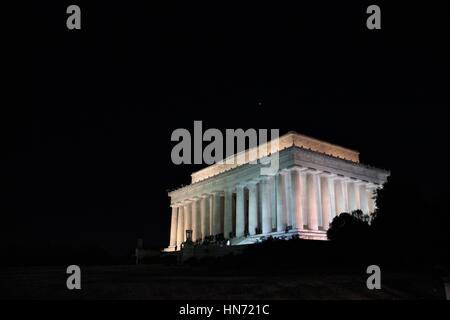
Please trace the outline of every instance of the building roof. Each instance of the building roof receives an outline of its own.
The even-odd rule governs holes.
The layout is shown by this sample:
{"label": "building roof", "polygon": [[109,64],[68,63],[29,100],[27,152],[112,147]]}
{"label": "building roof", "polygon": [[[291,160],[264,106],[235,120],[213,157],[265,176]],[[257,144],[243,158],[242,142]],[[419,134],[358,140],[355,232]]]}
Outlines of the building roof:
{"label": "building roof", "polygon": [[276,139],[271,140],[268,142],[233,155],[220,162],[207,167],[191,174],[192,183],[198,182],[234,168],[242,165],[265,157],[271,154],[293,146],[295,146],[349,161],[356,163],[359,163],[359,152],[337,145],[291,131],[284,135]]}

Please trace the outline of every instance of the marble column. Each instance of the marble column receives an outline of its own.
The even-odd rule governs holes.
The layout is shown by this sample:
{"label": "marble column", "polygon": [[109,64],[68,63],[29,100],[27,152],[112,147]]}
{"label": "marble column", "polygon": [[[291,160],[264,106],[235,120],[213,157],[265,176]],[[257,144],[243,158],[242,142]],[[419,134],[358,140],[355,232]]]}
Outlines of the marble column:
{"label": "marble column", "polygon": [[301,214],[303,222],[303,227],[304,229],[307,224],[308,226],[308,221],[309,203],[308,198],[307,183],[307,179],[306,170],[304,170],[299,172],[299,178],[300,194],[300,198]]}
{"label": "marble column", "polygon": [[356,180],[354,189],[355,195],[355,203],[356,209],[361,209],[360,189],[361,181],[357,181]]}
{"label": "marble column", "polygon": [[220,206],[219,223],[219,228],[220,234],[224,234],[224,194],[223,190],[220,194]]}
{"label": "marble column", "polygon": [[291,196],[293,200],[292,205],[292,225],[293,229],[303,230],[305,222],[304,216],[306,213],[306,202],[307,198],[306,193],[306,183],[302,180],[305,180],[305,175],[304,171],[299,168],[295,168],[291,170],[291,178],[292,192]]}
{"label": "marble column", "polygon": [[285,186],[286,210],[286,216],[287,226],[293,228],[294,222],[294,215],[295,217],[294,208],[294,204],[295,200],[294,197],[293,184],[292,179],[291,170],[286,170],[285,173],[285,180],[284,178]]}
{"label": "marble column", "polygon": [[233,215],[232,217],[233,211],[232,213],[233,208],[232,203],[232,199],[233,194],[231,189],[226,189],[224,192],[224,237],[226,238],[230,238],[230,234],[232,231],[232,221]]}
{"label": "marble column", "polygon": [[185,236],[184,213],[184,206],[180,206],[178,210],[178,215],[177,224],[178,222],[177,231],[177,246],[178,250],[181,249],[181,245],[185,240]]}
{"label": "marble column", "polygon": [[268,182],[269,182],[268,187],[268,192],[270,196],[270,206],[271,226],[271,232],[275,231],[277,226],[277,218],[276,216],[277,206],[276,181],[275,176],[270,176]]}
{"label": "marble column", "polygon": [[192,240],[195,242],[202,239],[200,222],[201,220],[201,211],[200,198],[196,197],[193,199],[192,206],[192,229],[193,231],[192,236]]}
{"label": "marble column", "polygon": [[209,199],[210,207],[209,205],[210,210],[209,214],[210,228],[210,235],[214,235],[214,218],[213,220],[214,214],[214,196],[212,193],[209,197]]}
{"label": "marble column", "polygon": [[221,211],[221,193],[219,192],[214,192],[213,195],[213,213],[212,217],[213,223],[212,221],[213,227],[212,234],[215,235],[222,233],[221,230],[221,223],[220,219]]}
{"label": "marble column", "polygon": [[338,215],[347,211],[345,201],[345,197],[344,182],[342,178],[343,177],[338,177],[334,180],[335,192],[336,213],[336,215]]}
{"label": "marble column", "polygon": [[272,223],[271,210],[272,206],[271,202],[272,198],[271,192],[272,190],[271,186],[271,182],[274,178],[272,176],[268,176],[268,177],[261,181],[262,187],[262,196],[261,194],[262,200],[262,233],[267,234],[265,233],[270,233],[272,230]]}
{"label": "marble column", "polygon": [[192,241],[195,242],[197,238],[197,227],[196,214],[198,205],[197,204],[197,199],[195,196],[192,200],[191,205],[191,223],[192,237]]}
{"label": "marble column", "polygon": [[[192,202],[191,200],[187,200],[185,201],[184,210],[184,227],[185,231],[188,230],[192,230]],[[186,232],[184,232],[184,240],[186,240]]]}
{"label": "marble column", "polygon": [[364,214],[369,214],[369,206],[368,195],[366,187],[366,183],[362,183],[359,187],[360,203],[360,207]]}
{"label": "marble column", "polygon": [[345,209],[344,211],[348,213],[349,211],[350,213],[349,205],[348,188],[348,183],[349,179],[348,178],[344,178],[343,181],[344,199],[344,203]]}
{"label": "marble column", "polygon": [[313,230],[318,230],[319,223],[322,219],[321,218],[319,222],[319,215],[321,212],[320,189],[320,184],[319,179],[318,172],[307,172],[308,196],[308,229]]}
{"label": "marble column", "polygon": [[247,187],[248,187],[249,191],[249,211],[248,215],[249,223],[249,234],[252,235],[256,234],[255,228],[256,229],[257,228],[258,218],[258,187],[256,182],[250,182]]}
{"label": "marble column", "polygon": [[322,226],[324,230],[327,230],[331,221],[335,215],[335,207],[334,203],[335,201],[334,188],[334,184],[332,179],[328,174],[320,176],[321,186],[321,197],[322,203],[321,201],[322,209]]}
{"label": "marble column", "polygon": [[349,213],[357,209],[356,202],[355,186],[355,182],[352,180],[348,180],[347,185],[348,206]]}
{"label": "marble column", "polygon": [[285,182],[286,178],[285,173],[280,172],[276,177],[276,199],[277,207],[276,205],[277,231],[282,232],[286,230],[287,224],[287,211],[286,186]]}
{"label": "marble column", "polygon": [[262,224],[263,208],[264,188],[264,182],[260,179],[258,184],[256,185],[258,197],[258,210],[257,208],[258,216],[258,234],[261,234],[262,232]]}
{"label": "marble column", "polygon": [[245,194],[244,192],[245,190],[243,185],[238,185],[236,188],[236,237],[240,237],[244,236],[245,226]]}
{"label": "marble column", "polygon": [[170,247],[175,248],[175,247],[177,244],[177,224],[178,216],[177,218],[178,212],[178,207],[174,205],[172,207],[171,219],[170,238]]}
{"label": "marble column", "polygon": [[202,196],[201,205],[201,222],[202,220],[201,226],[201,230],[203,239],[208,236],[210,235],[210,199],[209,195],[204,195]]}
{"label": "marble column", "polygon": [[336,175],[333,174],[329,176],[328,183],[329,183],[330,199],[331,211],[330,222],[335,218],[337,214],[336,210],[335,193],[335,184],[334,182]]}

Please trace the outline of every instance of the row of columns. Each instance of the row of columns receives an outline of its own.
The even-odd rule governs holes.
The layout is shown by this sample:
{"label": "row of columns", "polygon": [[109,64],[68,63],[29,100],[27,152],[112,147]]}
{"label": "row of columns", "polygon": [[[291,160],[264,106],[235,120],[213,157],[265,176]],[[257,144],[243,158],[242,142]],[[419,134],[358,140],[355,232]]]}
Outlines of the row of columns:
{"label": "row of columns", "polygon": [[375,206],[373,195],[376,186],[369,183],[310,169],[296,167],[279,172],[276,176],[266,176],[260,179],[241,184],[223,191],[217,191],[187,200],[172,206],[171,230],[170,235],[170,246],[180,248],[182,242],[186,241],[186,230],[192,230],[192,240],[197,241],[211,235],[223,234],[226,239],[233,233],[237,237],[243,237],[246,231],[251,235],[258,233],[266,234],[274,231],[282,232],[289,228],[300,230],[326,230],[334,217],[338,214],[344,212],[350,212],[360,208],[364,213],[374,212]]}

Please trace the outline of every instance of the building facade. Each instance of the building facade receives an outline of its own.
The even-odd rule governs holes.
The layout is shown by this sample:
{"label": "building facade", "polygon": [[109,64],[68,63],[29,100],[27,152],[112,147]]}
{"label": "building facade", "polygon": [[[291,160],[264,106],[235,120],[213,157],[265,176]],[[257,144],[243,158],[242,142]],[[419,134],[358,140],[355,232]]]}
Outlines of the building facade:
{"label": "building facade", "polygon": [[241,154],[248,161],[241,161],[237,164],[228,164],[220,163],[212,165],[192,174],[192,184],[170,192],[171,205],[170,245],[164,251],[175,251],[180,249],[187,236],[185,230],[190,230],[193,242],[199,242],[210,236],[221,235],[232,245],[249,244],[257,242],[267,236],[286,238],[296,235],[305,239],[326,240],[326,232],[332,219],[338,214],[359,209],[368,214],[375,210],[375,191],[383,185],[389,175],[388,171],[367,166],[359,163],[359,152],[292,132],[278,138],[276,150],[271,149],[272,154],[277,153],[279,170],[275,174],[261,175],[262,163],[252,164],[251,160],[268,155],[259,153],[253,148]]}

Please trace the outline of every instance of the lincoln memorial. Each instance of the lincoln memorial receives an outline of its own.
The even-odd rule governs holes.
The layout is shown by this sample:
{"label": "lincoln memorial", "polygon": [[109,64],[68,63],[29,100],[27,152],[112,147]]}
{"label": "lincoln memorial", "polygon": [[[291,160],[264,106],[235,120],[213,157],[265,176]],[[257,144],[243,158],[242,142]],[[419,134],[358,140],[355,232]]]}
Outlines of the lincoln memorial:
{"label": "lincoln memorial", "polygon": [[250,162],[256,158],[267,156],[251,148],[239,155],[247,159],[236,164],[217,163],[193,173],[191,184],[170,192],[171,208],[170,244],[164,251],[175,251],[180,249],[188,236],[192,236],[192,242],[200,242],[207,237],[222,235],[230,245],[252,244],[270,236],[277,238],[290,238],[294,235],[304,239],[327,240],[326,231],[333,218],[343,212],[350,212],[359,209],[368,214],[375,210],[375,191],[383,185],[389,175],[387,171],[359,163],[359,152],[292,132],[278,138],[276,150],[270,149],[272,154],[277,152],[279,169],[274,175],[261,175],[261,169],[265,164]]}

